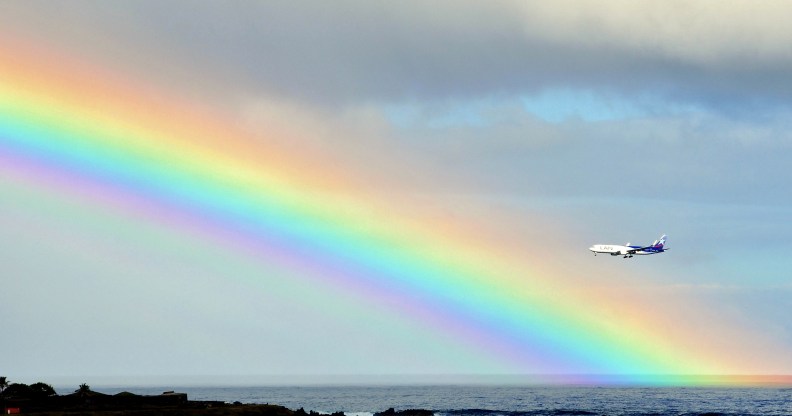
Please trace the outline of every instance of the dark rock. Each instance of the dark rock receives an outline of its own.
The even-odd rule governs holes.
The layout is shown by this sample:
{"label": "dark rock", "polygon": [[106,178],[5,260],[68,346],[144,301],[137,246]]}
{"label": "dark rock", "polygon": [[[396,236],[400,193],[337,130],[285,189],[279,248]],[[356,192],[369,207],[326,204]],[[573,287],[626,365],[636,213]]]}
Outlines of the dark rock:
{"label": "dark rock", "polygon": [[420,409],[409,409],[397,411],[396,412],[394,408],[390,408],[383,412],[375,413],[374,416],[434,416],[434,412],[430,410]]}

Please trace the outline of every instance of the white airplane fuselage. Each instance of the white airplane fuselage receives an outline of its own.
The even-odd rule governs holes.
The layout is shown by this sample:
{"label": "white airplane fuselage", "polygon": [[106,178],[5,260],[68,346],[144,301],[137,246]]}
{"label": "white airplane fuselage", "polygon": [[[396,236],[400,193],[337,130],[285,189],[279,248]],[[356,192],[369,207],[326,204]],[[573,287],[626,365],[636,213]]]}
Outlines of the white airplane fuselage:
{"label": "white airplane fuselage", "polygon": [[632,251],[629,255],[646,255],[655,254],[658,252],[635,251],[634,250],[640,246],[611,245],[596,244],[588,249],[596,254],[599,253],[609,254],[614,256],[621,255],[625,255]]}

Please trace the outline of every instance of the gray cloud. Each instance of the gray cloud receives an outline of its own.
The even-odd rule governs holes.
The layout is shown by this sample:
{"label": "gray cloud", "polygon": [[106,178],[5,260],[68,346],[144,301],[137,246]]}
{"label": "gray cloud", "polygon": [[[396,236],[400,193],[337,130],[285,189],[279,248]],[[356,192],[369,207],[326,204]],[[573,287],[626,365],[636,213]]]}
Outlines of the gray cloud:
{"label": "gray cloud", "polygon": [[[363,102],[396,102],[407,99],[428,100],[523,95],[556,86],[606,89],[631,95],[646,90],[672,99],[698,102],[727,110],[782,102],[792,95],[790,48],[792,33],[782,19],[791,7],[785,3],[721,2],[607,2],[587,3],[505,2],[491,3],[448,1],[424,2],[222,2],[86,2],[57,5],[48,2],[7,6],[6,23],[13,26],[21,13],[39,25],[28,29],[55,39],[71,38],[84,42],[86,46],[161,75],[168,72],[176,84],[183,76],[192,81],[196,71],[241,89],[232,93],[274,94],[326,105],[345,105]],[[749,7],[752,19],[743,18]]]}
{"label": "gray cloud", "polygon": [[[519,106],[503,106],[490,109],[499,114],[488,120],[492,123],[482,126],[457,125],[441,128],[431,127],[425,121],[398,131],[396,141],[419,151],[446,172],[460,179],[454,183],[467,189],[495,193],[571,197],[649,198],[675,200],[691,200],[715,203],[784,204],[788,202],[786,178],[790,149],[788,122],[784,116],[770,117],[761,124],[728,118],[716,113],[689,113],[673,116],[651,116],[592,122],[573,119],[557,124],[549,123],[520,111]],[[445,190],[455,185],[443,184]]]}

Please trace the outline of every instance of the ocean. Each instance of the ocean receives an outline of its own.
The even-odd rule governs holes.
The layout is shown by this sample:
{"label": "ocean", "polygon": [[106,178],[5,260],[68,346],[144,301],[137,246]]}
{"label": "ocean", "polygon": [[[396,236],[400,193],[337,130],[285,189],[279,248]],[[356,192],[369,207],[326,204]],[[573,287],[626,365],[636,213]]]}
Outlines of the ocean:
{"label": "ocean", "polygon": [[597,387],[529,386],[415,385],[411,386],[312,386],[272,387],[110,387],[93,389],[103,393],[113,394],[124,391],[140,394],[159,394],[167,390],[187,393],[190,400],[207,400],[231,402],[278,404],[294,410],[301,408],[322,413],[343,412],[349,416],[367,416],[392,408],[397,410],[416,409],[433,410],[437,416],[525,416],[598,415],[707,416],[792,415],[792,388],[757,387],[753,388],[720,387],[716,388],[682,387]]}

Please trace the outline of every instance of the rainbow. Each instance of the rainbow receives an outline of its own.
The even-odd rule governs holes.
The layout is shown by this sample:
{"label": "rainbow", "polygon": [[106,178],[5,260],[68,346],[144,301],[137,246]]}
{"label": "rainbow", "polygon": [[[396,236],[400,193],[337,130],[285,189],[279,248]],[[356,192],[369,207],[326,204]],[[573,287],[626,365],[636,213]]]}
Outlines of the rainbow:
{"label": "rainbow", "polygon": [[[657,384],[693,384],[715,380],[695,374],[730,374],[740,370],[712,354],[685,349],[656,333],[648,316],[635,304],[632,317],[603,320],[602,306],[614,300],[563,282],[552,268],[475,237],[475,231],[461,224],[400,217],[388,208],[395,202],[361,190],[350,173],[277,146],[236,126],[228,118],[82,63],[33,46],[0,45],[0,173],[35,186],[53,187],[105,207],[135,215],[213,240],[309,281],[332,287],[363,299],[372,299],[422,326],[470,345],[478,353],[497,358],[507,372],[518,374],[548,374],[547,379],[568,382],[611,380]],[[736,377],[742,385],[749,379]]]}

